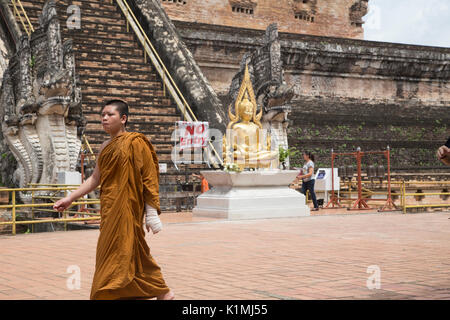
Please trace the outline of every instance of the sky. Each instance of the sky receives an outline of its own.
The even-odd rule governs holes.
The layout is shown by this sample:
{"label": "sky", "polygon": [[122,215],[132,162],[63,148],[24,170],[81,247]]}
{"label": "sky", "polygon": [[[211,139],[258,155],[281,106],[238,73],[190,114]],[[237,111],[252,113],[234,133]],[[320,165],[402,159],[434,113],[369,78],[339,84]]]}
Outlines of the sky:
{"label": "sky", "polygon": [[362,19],[365,21],[364,28],[364,39],[369,40],[431,46],[450,47],[450,0],[369,0],[369,13]]}

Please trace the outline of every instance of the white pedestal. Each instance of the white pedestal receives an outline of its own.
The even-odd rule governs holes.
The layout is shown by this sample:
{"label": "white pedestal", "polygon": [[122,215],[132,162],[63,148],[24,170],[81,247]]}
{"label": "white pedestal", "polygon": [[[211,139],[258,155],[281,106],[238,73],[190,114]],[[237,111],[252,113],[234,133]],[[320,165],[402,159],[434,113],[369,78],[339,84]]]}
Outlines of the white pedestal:
{"label": "white pedestal", "polygon": [[[81,173],[79,172],[63,171],[65,172],[58,172],[58,184],[63,185],[80,185],[81,183]],[[67,191],[67,195],[71,195],[70,194],[72,191]],[[86,194],[83,198],[87,198]]]}
{"label": "white pedestal", "polygon": [[304,195],[293,189],[289,188],[289,184],[293,181],[300,171],[294,170],[275,170],[248,171],[239,173],[234,172],[216,171],[201,171],[202,174],[213,187],[213,188],[199,196],[197,199],[197,205],[193,210],[193,216],[203,216],[228,219],[230,220],[309,216],[311,211],[306,204]]}
{"label": "white pedestal", "polygon": [[74,185],[81,184],[81,173],[77,172],[63,171],[65,172],[58,172],[58,184],[65,184]]}

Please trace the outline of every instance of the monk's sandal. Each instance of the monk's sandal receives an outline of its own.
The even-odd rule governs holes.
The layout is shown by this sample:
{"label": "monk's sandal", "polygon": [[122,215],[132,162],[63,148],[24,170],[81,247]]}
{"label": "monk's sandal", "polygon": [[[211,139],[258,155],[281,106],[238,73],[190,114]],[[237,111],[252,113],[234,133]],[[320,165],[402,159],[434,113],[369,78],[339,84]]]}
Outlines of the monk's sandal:
{"label": "monk's sandal", "polygon": [[162,223],[157,213],[157,210],[151,206],[147,204],[145,204],[146,214],[145,220],[146,226],[149,226],[154,234],[155,234],[162,230]]}

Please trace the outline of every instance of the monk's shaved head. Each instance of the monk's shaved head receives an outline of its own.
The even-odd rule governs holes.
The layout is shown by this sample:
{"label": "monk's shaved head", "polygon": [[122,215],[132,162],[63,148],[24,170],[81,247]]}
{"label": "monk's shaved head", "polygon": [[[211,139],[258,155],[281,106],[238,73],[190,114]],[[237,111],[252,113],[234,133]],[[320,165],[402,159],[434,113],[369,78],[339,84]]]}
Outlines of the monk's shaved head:
{"label": "monk's shaved head", "polygon": [[126,115],[127,119],[125,123],[125,127],[127,123],[129,115],[129,109],[128,105],[125,101],[118,99],[113,99],[115,100],[111,100],[107,101],[103,107],[103,108],[107,106],[114,106],[119,113],[120,117],[121,117],[124,115]]}

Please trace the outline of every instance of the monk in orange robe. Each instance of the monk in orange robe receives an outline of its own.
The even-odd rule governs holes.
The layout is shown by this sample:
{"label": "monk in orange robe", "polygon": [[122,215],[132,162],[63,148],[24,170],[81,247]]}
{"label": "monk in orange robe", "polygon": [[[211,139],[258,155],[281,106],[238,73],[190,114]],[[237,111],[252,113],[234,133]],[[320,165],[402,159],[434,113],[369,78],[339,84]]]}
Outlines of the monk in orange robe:
{"label": "monk in orange robe", "polygon": [[[125,131],[125,127],[128,117],[128,107],[124,101],[120,100],[108,101],[102,111],[102,123],[105,130],[112,136],[100,147],[100,153],[94,173],[76,190],[67,197],[56,202],[54,206],[55,210],[63,211],[76,199],[88,193],[101,184],[100,194],[101,210],[100,236],[98,240],[96,256],[96,266],[90,295],[90,299],[132,299],[153,298],[169,300],[174,298],[172,291],[168,288],[163,278],[160,268],[150,254],[150,250],[146,242],[143,227],[144,215],[148,206],[156,210],[157,216],[161,213],[159,201],[159,171],[158,160],[153,146],[143,134]],[[147,225],[147,230],[150,231],[151,226]]]}

